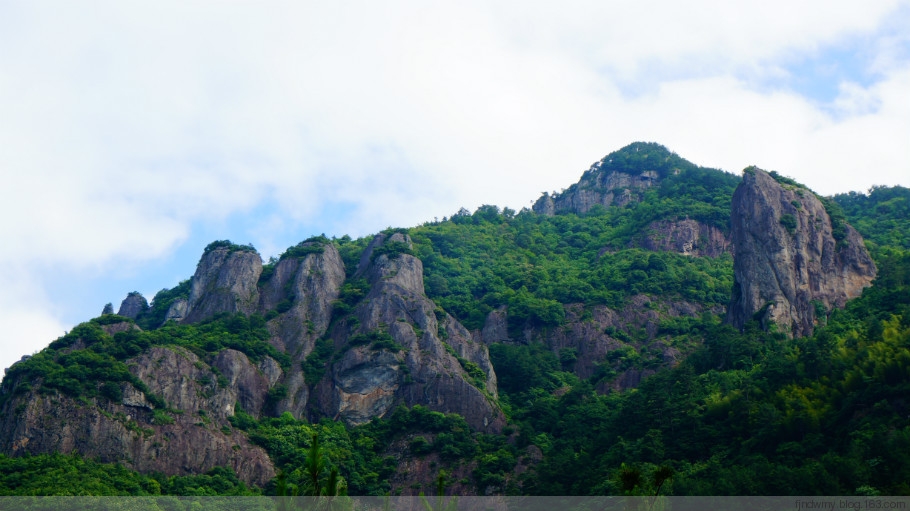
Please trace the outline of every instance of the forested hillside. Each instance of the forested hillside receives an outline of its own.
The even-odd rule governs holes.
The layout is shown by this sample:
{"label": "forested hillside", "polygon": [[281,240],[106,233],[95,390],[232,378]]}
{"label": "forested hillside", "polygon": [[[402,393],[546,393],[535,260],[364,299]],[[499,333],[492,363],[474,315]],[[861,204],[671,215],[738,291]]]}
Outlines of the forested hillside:
{"label": "forested hillside", "polygon": [[[265,450],[277,476],[262,485],[244,483],[229,467],[187,476],[141,473],[74,455],[38,454],[14,457],[0,454],[0,494],[311,494],[322,490],[367,495],[432,493],[440,481],[449,494],[570,495],[666,494],[683,495],[910,494],[910,401],[910,189],[896,187],[839,195],[823,202],[833,220],[850,222],[862,235],[879,271],[875,282],[842,310],[821,310],[812,336],[792,339],[749,322],[741,332],[723,323],[733,284],[733,256],[729,243],[731,199],[739,177],[695,165],[655,144],[635,144],[607,156],[584,175],[587,180],[554,196],[557,204],[571,205],[584,186],[596,197],[626,197],[625,203],[545,214],[483,206],[472,212],[462,210],[441,221],[385,233],[406,235],[411,243],[388,241],[367,258],[414,256],[422,263],[425,294],[437,307],[438,337],[465,374],[506,419],[501,431],[479,432],[457,414],[401,405],[363,425],[350,425],[309,405],[305,418],[276,411],[288,388],[274,384],[254,411],[237,405],[223,423],[204,413],[192,419],[242,448]],[[262,266],[261,283],[271,279],[283,259],[306,256],[331,243],[344,263],[345,281],[333,306],[330,325],[301,362],[272,344],[268,323],[291,308],[293,296],[269,312],[221,314],[193,323],[164,322],[175,302],[190,296],[190,281],[160,292],[135,319],[108,314],[79,325],[44,351],[10,368],[0,389],[0,408],[12,416],[23,411],[10,404],[32,391],[51,400],[61,395],[89,407],[122,402],[125,383],[146,393],[151,424],[117,418],[137,435],[155,435],[159,426],[187,419],[153,394],[131,370],[130,361],[156,347],[179,348],[207,367],[226,350],[236,350],[259,368],[270,359],[286,372],[300,369],[313,396],[344,354],[340,346],[367,346],[378,354],[404,351],[386,331],[338,340],[371,289],[357,267],[373,237],[310,239]],[[485,346],[495,372],[496,396],[487,391],[485,371],[453,348],[446,313],[469,330],[472,342]],[[654,175],[654,181],[633,189],[595,189],[615,171],[637,177]],[[213,393],[229,391],[236,382],[214,369],[201,385]],[[314,476],[314,456],[325,461]],[[110,325],[137,325],[113,332]],[[241,252],[254,248],[227,243]]]}

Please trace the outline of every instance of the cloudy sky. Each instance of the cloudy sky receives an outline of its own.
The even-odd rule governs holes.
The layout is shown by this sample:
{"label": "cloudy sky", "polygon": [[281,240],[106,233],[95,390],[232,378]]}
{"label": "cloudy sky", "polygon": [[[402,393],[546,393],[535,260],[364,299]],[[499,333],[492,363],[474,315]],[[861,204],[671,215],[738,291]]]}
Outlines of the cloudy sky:
{"label": "cloudy sky", "polygon": [[0,0],[0,368],[38,349],[135,289],[149,296],[192,275],[203,246],[216,238],[254,244],[266,258],[314,234],[363,236],[390,226],[411,226],[485,203],[521,209],[545,191],[562,190],[604,154],[637,140],[659,142],[693,162],[734,172],[753,164],[794,177],[822,194],[865,190],[874,184],[910,186],[910,0],[729,2],[723,1],[434,2],[70,1]]}

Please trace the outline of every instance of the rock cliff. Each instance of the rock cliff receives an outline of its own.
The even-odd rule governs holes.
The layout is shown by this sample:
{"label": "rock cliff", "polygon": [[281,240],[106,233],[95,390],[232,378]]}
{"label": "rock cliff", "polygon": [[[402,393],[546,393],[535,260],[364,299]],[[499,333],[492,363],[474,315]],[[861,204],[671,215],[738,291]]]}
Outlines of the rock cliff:
{"label": "rock cliff", "polygon": [[684,317],[697,317],[706,310],[698,304],[682,301],[666,300],[645,295],[634,295],[622,309],[614,309],[601,305],[586,307],[582,304],[564,304],[565,324],[559,328],[526,328],[518,338],[510,338],[508,328],[508,308],[502,307],[489,313],[482,329],[472,333],[476,341],[487,345],[499,342],[518,344],[543,343],[560,360],[563,353],[569,355],[562,369],[574,372],[579,378],[587,379],[597,374],[601,367],[609,367],[616,371],[615,377],[607,384],[598,385],[599,390],[632,388],[637,386],[643,377],[654,373],[657,367],[674,367],[684,356],[674,345],[670,337],[658,335],[661,320]]}
{"label": "rock cliff", "polygon": [[[345,268],[335,244],[310,241],[298,245],[277,263],[270,278],[262,284],[260,296],[260,309],[265,315],[277,313],[267,324],[272,337],[270,341],[275,347],[291,356],[294,367],[300,367],[300,363],[313,349],[316,340],[324,335],[330,325],[334,303],[339,297],[340,290],[345,280]],[[288,394],[276,404],[276,412],[290,411],[296,418],[304,418],[310,393],[302,371],[297,370],[289,373],[283,381]]]}
{"label": "rock cliff", "polygon": [[[250,443],[244,434],[232,430],[227,418],[234,414],[235,403],[241,403],[246,410],[258,410],[269,383],[264,371],[252,363],[242,353],[231,350],[221,352],[210,367],[186,349],[175,347],[153,347],[144,354],[127,361],[131,372],[147,385],[150,391],[168,403],[168,410],[154,410],[144,393],[129,383],[121,383],[122,398],[117,403],[100,397],[84,402],[55,392],[40,392],[36,389],[21,393],[5,403],[0,419],[0,452],[11,455],[76,452],[106,462],[116,462],[142,472],[160,472],[170,475],[200,474],[218,466],[230,466],[245,482],[262,485],[274,477],[274,470],[266,452]],[[267,357],[259,365],[265,368],[275,362]]]}
{"label": "rock cliff", "polygon": [[213,246],[207,248],[200,261],[192,280],[190,296],[187,301],[184,322],[198,322],[209,318],[219,313],[231,313],[240,312],[248,315],[258,310],[259,302],[258,280],[262,270],[262,262],[258,253],[245,247],[227,246]]}
{"label": "rock cliff", "polygon": [[268,323],[273,336],[273,345],[292,356],[306,356],[313,348],[314,341],[325,333],[331,321],[333,302],[338,299],[341,288],[345,280],[345,268],[337,249],[333,243],[308,242],[299,246],[307,253],[300,256],[282,258],[277,264],[271,277],[261,286],[259,310],[265,314],[273,310],[280,313]]}
{"label": "rock cliff", "polygon": [[411,243],[409,237],[400,233],[378,235],[364,253],[355,276],[367,279],[371,290],[348,316],[338,322],[332,333],[336,348],[336,361],[318,386],[316,400],[322,413],[357,425],[384,415],[399,403],[409,406],[420,404],[437,411],[459,413],[476,429],[489,432],[499,431],[504,424],[504,417],[493,401],[496,379],[484,345],[474,342],[467,330],[426,297],[423,284],[423,269],[421,261],[407,252]]}
{"label": "rock cliff", "polygon": [[716,227],[687,218],[675,221],[665,220],[653,222],[647,227],[637,245],[646,250],[675,252],[686,255],[713,257],[718,257],[723,254],[732,252],[732,241],[725,233]]}
{"label": "rock cliff", "polygon": [[822,202],[813,192],[785,178],[777,179],[765,171],[751,167],[744,171],[743,180],[736,190],[732,203],[731,224],[734,253],[734,287],[726,320],[739,329],[752,318],[758,319],[766,329],[772,325],[788,336],[810,336],[816,323],[835,307],[843,307],[847,300],[859,296],[863,288],[870,285],[876,274],[876,269],[858,233],[837,216],[833,219]]}
{"label": "rock cliff", "polygon": [[586,213],[597,204],[604,207],[616,206],[620,207],[640,199],[641,192],[655,184],[659,178],[658,174],[653,171],[644,171],[637,175],[619,171],[602,171],[603,160],[593,165],[583,176],[579,182],[562,193],[552,195],[545,193],[532,207],[533,211],[539,214],[550,215],[567,212],[582,214]]}

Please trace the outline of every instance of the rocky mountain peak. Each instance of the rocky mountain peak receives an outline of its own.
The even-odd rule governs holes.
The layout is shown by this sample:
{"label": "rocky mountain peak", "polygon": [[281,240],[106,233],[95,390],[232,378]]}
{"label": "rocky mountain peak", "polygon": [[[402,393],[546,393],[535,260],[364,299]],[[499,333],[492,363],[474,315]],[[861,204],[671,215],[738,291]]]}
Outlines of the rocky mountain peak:
{"label": "rocky mountain peak", "polygon": [[668,176],[696,166],[673,153],[663,146],[655,143],[636,142],[609,154],[599,161],[594,163],[582,176],[578,183],[559,193],[550,194],[545,192],[535,203],[532,208],[537,214],[552,215],[562,213],[584,214],[597,205],[607,208],[613,206],[622,206],[640,200],[644,190],[652,187]]}
{"label": "rocky mountain peak", "polygon": [[148,302],[142,294],[134,291],[129,293],[125,299],[121,303],[119,310],[117,314],[121,316],[127,317],[135,320],[140,314],[149,308]]}
{"label": "rocky mountain peak", "polygon": [[257,285],[262,269],[262,259],[252,247],[218,241],[211,244],[206,248],[192,279],[190,295],[186,305],[185,322],[198,322],[223,312],[232,313],[239,312],[249,314],[257,310],[259,303],[259,293]]}
{"label": "rocky mountain peak", "polygon": [[846,223],[833,201],[825,205],[813,192],[789,179],[752,167],[743,171],[743,180],[736,190],[732,200],[731,226],[734,251],[734,288],[726,320],[739,329],[754,316],[766,328],[774,325],[787,336],[810,336],[816,324],[835,307],[843,307],[846,301],[860,295],[863,288],[870,285],[876,274],[876,269],[859,234]]}

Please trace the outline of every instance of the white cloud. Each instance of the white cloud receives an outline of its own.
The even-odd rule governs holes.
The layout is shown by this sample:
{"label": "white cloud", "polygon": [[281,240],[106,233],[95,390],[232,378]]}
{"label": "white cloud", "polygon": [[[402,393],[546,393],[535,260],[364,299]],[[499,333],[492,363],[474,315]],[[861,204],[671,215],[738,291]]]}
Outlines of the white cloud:
{"label": "white cloud", "polygon": [[[308,3],[176,2],[136,3],[6,2],[0,11],[0,163],[4,184],[0,191],[0,265],[15,266],[39,292],[15,298],[15,291],[0,289],[0,304],[9,304],[2,321],[29,317],[16,335],[39,348],[59,323],[53,283],[41,279],[41,265],[97,271],[115,261],[134,266],[169,255],[202,223],[215,223],[256,210],[254,241],[267,255],[282,248],[272,240],[300,225],[323,225],[326,233],[364,235],[390,225],[411,225],[485,203],[524,207],[542,191],[564,188],[603,154],[635,140],[659,141],[694,162],[736,171],[751,163],[788,173],[824,194],[906,181],[908,120],[908,41],[894,15],[910,10],[908,1],[875,2],[686,2],[582,2],[573,4],[464,2],[439,6],[416,2]],[[772,84],[786,83],[792,63],[859,35],[875,40],[868,70],[880,78],[870,85],[845,81],[835,102],[826,106]],[[325,206],[350,205],[341,216],[325,216]],[[22,350],[4,340],[4,352]]]}

